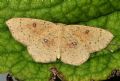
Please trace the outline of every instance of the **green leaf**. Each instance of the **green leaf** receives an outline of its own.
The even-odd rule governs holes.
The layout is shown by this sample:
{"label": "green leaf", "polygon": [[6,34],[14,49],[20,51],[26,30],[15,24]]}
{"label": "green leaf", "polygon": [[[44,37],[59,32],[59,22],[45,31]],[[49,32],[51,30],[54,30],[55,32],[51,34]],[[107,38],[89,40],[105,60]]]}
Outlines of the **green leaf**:
{"label": "green leaf", "polygon": [[[103,80],[107,78],[110,74],[112,70],[116,69],[120,69],[120,21],[120,1],[118,0],[0,0],[0,73],[10,72],[11,73],[16,77],[22,80],[27,81],[48,81],[50,77],[49,67],[56,66],[61,73],[65,76],[66,80],[71,81],[82,81],[99,80]],[[85,63],[79,66],[74,66],[65,64],[60,61],[59,61],[52,63],[43,64],[34,62],[32,58],[28,53],[26,47],[16,41],[15,40],[11,35],[5,23],[8,19],[12,18],[14,17],[27,17],[41,19],[59,23],[72,24],[80,24],[99,27],[110,31],[114,34],[114,38],[107,48],[99,52],[92,54],[89,60]]]}

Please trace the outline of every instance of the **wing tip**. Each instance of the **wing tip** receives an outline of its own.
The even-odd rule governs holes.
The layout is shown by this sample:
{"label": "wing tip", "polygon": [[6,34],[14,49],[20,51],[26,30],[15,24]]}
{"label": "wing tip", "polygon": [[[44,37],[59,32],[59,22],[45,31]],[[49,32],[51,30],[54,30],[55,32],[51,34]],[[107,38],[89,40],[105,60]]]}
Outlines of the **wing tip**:
{"label": "wing tip", "polygon": [[10,19],[5,22],[7,26],[9,26],[13,24],[13,22],[16,22],[20,19],[22,18],[12,18]]}

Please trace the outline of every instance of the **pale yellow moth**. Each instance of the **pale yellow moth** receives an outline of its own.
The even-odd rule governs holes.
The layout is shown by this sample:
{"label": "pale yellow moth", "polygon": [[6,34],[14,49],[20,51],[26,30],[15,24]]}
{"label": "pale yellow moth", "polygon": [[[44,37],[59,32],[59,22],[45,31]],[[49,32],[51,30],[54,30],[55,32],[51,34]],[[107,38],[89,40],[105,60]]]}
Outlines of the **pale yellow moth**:
{"label": "pale yellow moth", "polygon": [[22,44],[26,46],[29,53],[36,62],[46,63],[56,61],[57,59],[61,59],[61,61],[67,64],[75,65],[79,65],[85,62],[89,57],[91,52],[92,53],[98,51],[99,51],[104,48],[109,44],[113,37],[112,33],[109,32],[109,31],[99,28],[81,25],[73,25],[57,24],[47,21],[43,20],[28,18],[13,18],[9,20],[5,23],[7,24],[12,35],[15,39],[16,40],[22,43]]}

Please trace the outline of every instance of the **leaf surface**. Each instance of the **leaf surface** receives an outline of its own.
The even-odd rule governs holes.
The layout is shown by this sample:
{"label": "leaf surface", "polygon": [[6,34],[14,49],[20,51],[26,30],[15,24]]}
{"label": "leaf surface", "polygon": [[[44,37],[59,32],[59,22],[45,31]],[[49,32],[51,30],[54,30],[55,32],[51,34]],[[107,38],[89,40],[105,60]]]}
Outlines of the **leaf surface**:
{"label": "leaf surface", "polygon": [[[48,81],[50,77],[49,67],[56,66],[63,74],[68,81],[82,81],[99,80],[103,80],[107,78],[110,74],[112,70],[116,69],[120,69],[120,21],[120,1],[118,0],[1,0],[0,3],[0,73],[10,72],[11,73],[16,77],[20,79],[20,80],[29,81]],[[115,37],[114,38],[107,48],[96,53],[91,55],[91,58],[85,63],[81,65],[76,67],[76,66],[67,65],[59,61],[52,63],[43,64],[34,62],[30,55],[28,53],[26,47],[21,44],[14,39],[8,29],[8,28],[5,23],[8,19],[12,18],[14,17],[27,17],[39,19],[42,19],[50,21],[57,23],[74,24],[81,24],[85,25],[101,27],[101,28],[106,29],[112,32]]]}

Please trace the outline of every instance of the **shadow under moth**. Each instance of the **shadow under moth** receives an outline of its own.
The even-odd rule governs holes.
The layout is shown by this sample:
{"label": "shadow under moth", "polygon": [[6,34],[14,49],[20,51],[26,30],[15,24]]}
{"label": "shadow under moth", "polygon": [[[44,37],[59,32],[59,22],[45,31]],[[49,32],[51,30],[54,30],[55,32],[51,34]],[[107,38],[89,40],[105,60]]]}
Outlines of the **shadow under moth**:
{"label": "shadow under moth", "polygon": [[8,26],[11,33],[15,40],[19,41],[21,43],[26,46],[29,53],[36,62],[47,63],[55,61],[58,59],[67,64],[76,65],[80,65],[86,61],[87,61],[90,56],[90,54],[94,52],[99,51],[104,48],[109,44],[113,37],[112,33],[109,32],[109,31],[99,28],[81,25],[69,25],[53,23],[48,21],[36,19],[28,18],[13,18],[5,22]]}

